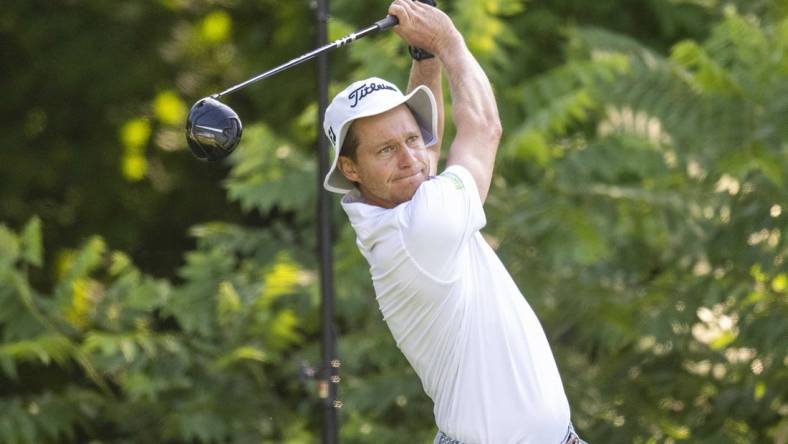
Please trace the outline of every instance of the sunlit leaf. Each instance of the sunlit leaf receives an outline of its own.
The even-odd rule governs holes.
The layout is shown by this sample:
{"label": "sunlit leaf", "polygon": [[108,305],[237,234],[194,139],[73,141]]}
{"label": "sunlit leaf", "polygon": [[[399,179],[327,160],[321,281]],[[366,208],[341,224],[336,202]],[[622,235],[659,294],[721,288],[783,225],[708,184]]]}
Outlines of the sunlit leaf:
{"label": "sunlit leaf", "polygon": [[232,20],[229,14],[224,11],[221,10],[212,12],[205,17],[201,24],[200,31],[203,39],[210,43],[217,43],[227,40],[232,30]]}
{"label": "sunlit leaf", "polygon": [[147,159],[142,155],[128,154],[122,157],[122,170],[125,178],[131,181],[137,181],[142,180],[146,176],[148,169],[148,164]]}
{"label": "sunlit leaf", "polygon": [[151,129],[150,124],[146,118],[133,118],[124,123],[120,131],[120,138],[123,145],[129,148],[140,148],[147,144],[151,133]]}
{"label": "sunlit leaf", "polygon": [[156,95],[154,102],[154,112],[156,116],[162,123],[170,125],[175,125],[184,126],[186,114],[187,111],[186,106],[179,96],[174,91],[164,91]]}

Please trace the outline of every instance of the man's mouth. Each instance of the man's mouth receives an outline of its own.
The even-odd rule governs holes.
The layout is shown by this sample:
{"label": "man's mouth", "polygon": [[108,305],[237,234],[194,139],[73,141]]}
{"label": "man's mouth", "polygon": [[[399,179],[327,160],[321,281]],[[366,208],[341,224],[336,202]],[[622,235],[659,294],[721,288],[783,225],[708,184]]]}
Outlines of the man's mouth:
{"label": "man's mouth", "polygon": [[409,179],[414,177],[422,173],[421,169],[410,174],[403,176],[400,177],[394,180],[395,182]]}

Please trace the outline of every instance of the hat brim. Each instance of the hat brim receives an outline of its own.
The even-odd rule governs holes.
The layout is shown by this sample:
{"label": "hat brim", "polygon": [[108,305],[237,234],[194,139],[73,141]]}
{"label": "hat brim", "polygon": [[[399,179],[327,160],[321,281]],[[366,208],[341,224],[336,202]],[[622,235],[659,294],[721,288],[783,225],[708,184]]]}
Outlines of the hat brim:
{"label": "hat brim", "polygon": [[406,105],[412,112],[421,130],[425,146],[430,146],[436,143],[437,128],[438,122],[436,101],[430,89],[424,85],[420,85],[407,95],[403,96],[402,100],[389,103],[385,108],[373,109],[355,116],[345,121],[341,125],[334,149],[333,161],[324,181],[324,188],[329,191],[342,194],[349,192],[355,188],[355,184],[346,178],[337,167],[338,157],[347,132],[354,120],[384,113],[402,104]]}

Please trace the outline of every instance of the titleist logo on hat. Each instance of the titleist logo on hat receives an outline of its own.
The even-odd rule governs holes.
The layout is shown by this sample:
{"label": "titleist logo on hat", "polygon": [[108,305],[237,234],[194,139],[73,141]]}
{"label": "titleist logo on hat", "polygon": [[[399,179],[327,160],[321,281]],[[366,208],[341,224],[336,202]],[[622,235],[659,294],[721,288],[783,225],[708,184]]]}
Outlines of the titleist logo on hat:
{"label": "titleist logo on hat", "polygon": [[376,91],[383,90],[388,90],[397,91],[394,87],[381,83],[373,83],[369,84],[364,84],[360,86],[351,92],[348,96],[349,99],[353,101],[353,104],[349,107],[353,108],[356,107],[359,101],[363,99],[368,95]]}

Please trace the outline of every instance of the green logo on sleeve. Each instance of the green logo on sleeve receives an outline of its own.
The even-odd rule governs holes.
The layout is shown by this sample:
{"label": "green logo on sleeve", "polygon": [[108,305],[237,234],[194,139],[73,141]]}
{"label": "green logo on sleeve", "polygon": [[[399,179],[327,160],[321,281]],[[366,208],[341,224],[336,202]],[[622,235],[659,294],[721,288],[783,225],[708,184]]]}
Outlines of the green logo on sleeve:
{"label": "green logo on sleeve", "polygon": [[449,172],[445,172],[440,175],[450,180],[454,185],[456,189],[460,190],[464,188],[464,184],[460,178],[456,174]]}

